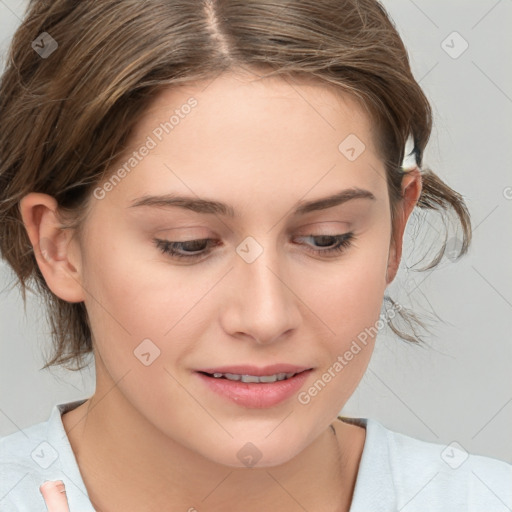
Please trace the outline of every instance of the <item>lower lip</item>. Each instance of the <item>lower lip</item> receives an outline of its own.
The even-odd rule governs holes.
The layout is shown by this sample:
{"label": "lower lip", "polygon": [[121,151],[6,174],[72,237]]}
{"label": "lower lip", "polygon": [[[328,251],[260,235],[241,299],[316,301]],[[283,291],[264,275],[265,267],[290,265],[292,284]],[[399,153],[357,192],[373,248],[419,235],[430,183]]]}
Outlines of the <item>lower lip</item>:
{"label": "lower lip", "polygon": [[246,383],[239,381],[233,381],[223,378],[214,378],[198,372],[196,374],[211,390],[218,394],[223,396],[241,406],[252,408],[266,408],[274,406],[282,402],[299,391],[312,370],[306,370],[288,379],[271,383]]}

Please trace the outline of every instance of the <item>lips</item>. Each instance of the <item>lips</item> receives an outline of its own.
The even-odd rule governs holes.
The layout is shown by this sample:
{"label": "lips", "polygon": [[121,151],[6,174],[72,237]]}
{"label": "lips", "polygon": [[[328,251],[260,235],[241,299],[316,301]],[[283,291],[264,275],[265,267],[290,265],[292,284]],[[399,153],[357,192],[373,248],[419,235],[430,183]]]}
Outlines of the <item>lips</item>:
{"label": "lips", "polygon": [[205,368],[194,372],[198,378],[209,390],[242,407],[255,408],[266,408],[276,406],[294,396],[305,383],[313,369],[309,367],[286,364],[276,364],[264,367],[258,367],[250,365],[242,365]]}

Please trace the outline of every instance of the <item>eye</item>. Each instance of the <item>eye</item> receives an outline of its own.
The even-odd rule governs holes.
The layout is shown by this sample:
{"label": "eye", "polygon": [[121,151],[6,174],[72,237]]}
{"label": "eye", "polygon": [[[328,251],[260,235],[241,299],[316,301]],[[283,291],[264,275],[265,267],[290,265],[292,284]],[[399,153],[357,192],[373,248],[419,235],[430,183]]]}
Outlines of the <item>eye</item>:
{"label": "eye", "polygon": [[211,251],[209,250],[205,251],[206,248],[214,245],[218,245],[218,243],[211,243],[216,241],[212,239],[199,239],[187,241],[170,241],[158,239],[154,239],[155,245],[165,254],[167,254],[174,258],[185,258],[191,260],[204,256]]}
{"label": "eye", "polygon": [[350,247],[355,237],[353,233],[350,232],[345,234],[331,235],[310,235],[299,237],[300,238],[311,238],[320,241],[319,246],[323,247],[332,246],[325,249],[307,249],[316,254],[325,255],[338,254],[344,251]]}
{"label": "eye", "polygon": [[[172,258],[192,260],[203,257],[211,252],[212,246],[221,245],[219,241],[212,239],[199,239],[187,241],[171,241],[158,239],[154,239],[155,246],[163,253],[171,256]],[[306,249],[310,252],[321,255],[327,255],[338,254],[349,248],[352,244],[353,239],[355,238],[353,232],[333,235],[308,235],[297,237],[302,239],[307,238],[313,239],[320,244],[315,247],[328,247],[323,249]]]}

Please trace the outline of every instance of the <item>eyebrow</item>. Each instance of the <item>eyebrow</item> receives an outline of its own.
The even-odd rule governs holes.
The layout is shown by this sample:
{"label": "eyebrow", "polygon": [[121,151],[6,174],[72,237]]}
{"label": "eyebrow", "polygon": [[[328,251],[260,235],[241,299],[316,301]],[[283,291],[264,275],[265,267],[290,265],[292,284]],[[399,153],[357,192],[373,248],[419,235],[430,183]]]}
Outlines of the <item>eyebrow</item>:
{"label": "eyebrow", "polygon": [[[147,195],[134,199],[129,206],[130,208],[143,206],[148,207],[178,207],[190,210],[202,214],[214,214],[231,217],[236,217],[237,213],[232,206],[218,201],[196,197],[171,194],[163,195]],[[375,194],[367,190],[358,188],[350,188],[338,192],[332,195],[309,201],[299,201],[296,205],[292,216],[299,216],[314,211],[322,210],[334,207],[355,199],[363,199],[376,200]]]}

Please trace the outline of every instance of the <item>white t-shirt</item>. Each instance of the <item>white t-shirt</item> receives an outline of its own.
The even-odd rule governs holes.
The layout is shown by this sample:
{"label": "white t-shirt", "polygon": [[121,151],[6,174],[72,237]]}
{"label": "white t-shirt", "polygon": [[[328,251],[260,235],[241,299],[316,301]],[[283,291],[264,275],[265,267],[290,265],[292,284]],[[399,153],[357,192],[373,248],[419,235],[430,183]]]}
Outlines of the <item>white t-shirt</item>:
{"label": "white t-shirt", "polygon": [[[366,430],[366,438],[358,473],[350,512],[431,512],[435,511],[458,512],[510,512],[512,508],[512,464],[492,458],[468,454],[456,445],[445,446],[423,441],[391,431],[375,420],[363,418],[342,418],[346,421],[364,426]],[[62,423],[61,415],[83,403],[86,399],[55,405],[48,420],[29,427],[0,439],[0,512],[43,512],[46,506],[38,488],[45,480],[62,480],[66,487],[70,512],[93,512],[92,507],[73,452]]]}

